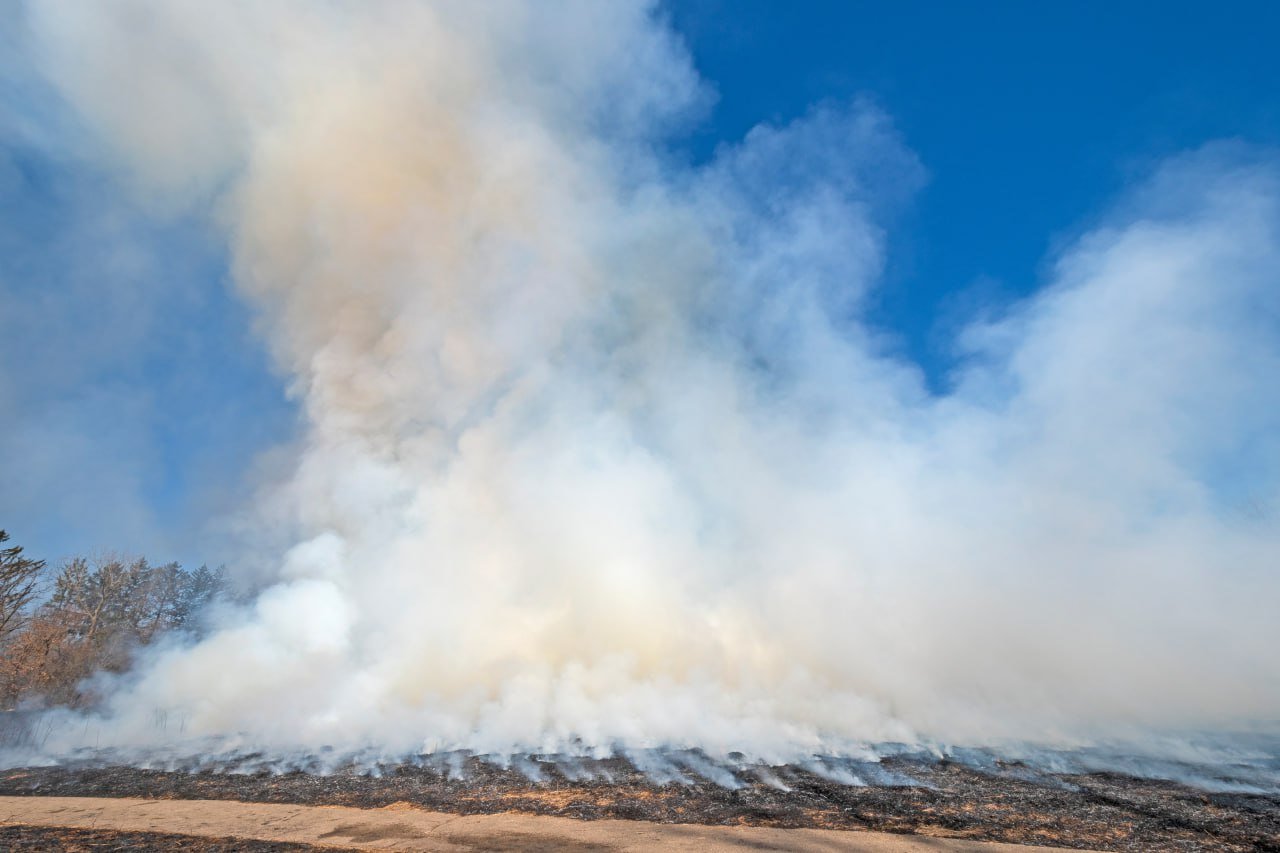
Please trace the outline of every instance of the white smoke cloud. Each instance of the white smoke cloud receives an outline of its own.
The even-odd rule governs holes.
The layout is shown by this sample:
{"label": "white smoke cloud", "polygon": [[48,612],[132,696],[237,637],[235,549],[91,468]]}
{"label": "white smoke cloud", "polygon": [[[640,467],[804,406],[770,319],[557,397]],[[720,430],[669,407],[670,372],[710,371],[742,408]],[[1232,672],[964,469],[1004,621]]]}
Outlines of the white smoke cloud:
{"label": "white smoke cloud", "polygon": [[100,147],[39,77],[30,59],[32,41],[21,37],[22,10],[15,3],[0,1],[0,301],[0,518],[26,549],[56,565],[65,557],[122,547],[141,550],[159,561],[226,558],[210,528],[211,508],[235,505],[247,491],[240,469],[256,450],[287,433],[290,419],[277,385],[264,375],[265,355],[245,325],[246,310],[224,285],[223,239],[209,230],[203,216],[157,218],[100,168]]}
{"label": "white smoke cloud", "polygon": [[923,179],[922,168],[874,105],[826,106],[787,126],[762,126],[697,170],[670,163],[660,143],[709,98],[680,45],[648,4],[119,2],[30,6],[31,39],[48,75],[101,136],[106,156],[159,211],[208,209],[226,231],[237,282],[307,416],[294,467],[254,505],[264,592],[198,646],[170,648],[149,658],[110,705],[120,743],[156,743],[155,708],[180,711],[187,736],[238,736],[264,747],[472,748],[483,752],[693,746],[778,760],[880,740],[1081,740],[1150,728],[1235,726],[1280,718],[1278,481],[1280,188],[1271,155],[1219,145],[1167,163],[1061,255],[1041,292],[966,330],[950,392],[934,395],[861,316],[882,264],[884,227]]}

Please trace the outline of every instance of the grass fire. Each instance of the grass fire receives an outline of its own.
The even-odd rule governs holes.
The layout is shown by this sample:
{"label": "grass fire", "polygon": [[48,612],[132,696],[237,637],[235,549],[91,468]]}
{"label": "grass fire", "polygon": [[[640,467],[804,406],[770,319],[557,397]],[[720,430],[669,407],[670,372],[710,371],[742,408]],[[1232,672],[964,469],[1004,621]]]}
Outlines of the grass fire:
{"label": "grass fire", "polygon": [[[17,849],[620,848],[926,849],[995,850],[993,843],[1098,849],[1280,850],[1280,149],[1258,69],[1237,79],[1227,55],[1280,70],[1240,22],[1170,13],[1185,64],[1153,52],[1149,62],[1197,79],[1163,96],[1200,117],[1159,118],[1128,48],[1131,9],[1110,10],[1096,30],[1007,8],[995,30],[949,9],[797,12],[685,0],[438,2],[117,0],[81,5],[12,0],[0,39],[0,269],[0,615],[0,839]],[[1077,126],[1113,107],[1134,139]],[[778,40],[760,61],[728,61],[769,32]],[[1028,38],[1059,59],[1020,54]]]}

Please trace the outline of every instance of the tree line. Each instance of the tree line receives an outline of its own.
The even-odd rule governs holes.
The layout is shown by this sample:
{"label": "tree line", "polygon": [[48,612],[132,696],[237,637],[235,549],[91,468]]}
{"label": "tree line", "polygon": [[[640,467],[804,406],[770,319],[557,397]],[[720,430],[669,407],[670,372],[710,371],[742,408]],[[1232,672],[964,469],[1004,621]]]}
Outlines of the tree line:
{"label": "tree line", "polygon": [[[189,571],[176,562],[152,566],[145,558],[71,558],[51,573],[44,561],[27,557],[20,545],[0,548],[0,709],[11,709],[25,705],[91,706],[96,699],[88,680],[95,672],[124,672],[137,650],[169,632],[194,630],[197,615],[225,588],[224,572],[203,566]],[[7,533],[0,529],[0,547],[10,541]]]}

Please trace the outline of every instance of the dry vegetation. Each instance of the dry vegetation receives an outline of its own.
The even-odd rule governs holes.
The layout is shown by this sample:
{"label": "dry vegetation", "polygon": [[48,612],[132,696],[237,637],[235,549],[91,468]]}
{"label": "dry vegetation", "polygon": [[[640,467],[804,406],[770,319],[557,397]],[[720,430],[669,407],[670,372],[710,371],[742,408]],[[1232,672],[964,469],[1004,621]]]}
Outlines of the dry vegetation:
{"label": "dry vegetation", "polygon": [[[98,672],[123,672],[135,651],[166,632],[192,629],[194,616],[218,593],[223,584],[222,573],[203,567],[189,572],[176,563],[154,566],[141,558],[127,560],[116,557],[70,559],[49,576],[45,562],[24,556],[21,546],[0,550],[0,707],[6,709],[60,705],[80,708],[92,705],[96,698],[90,677]],[[0,544],[9,538],[0,530]]]}
{"label": "dry vegetation", "polygon": [[774,768],[772,785],[743,774],[741,787],[730,789],[691,775],[682,783],[659,784],[622,758],[594,761],[591,779],[564,773],[559,764],[544,764],[540,781],[473,757],[456,766],[384,766],[376,774],[353,769],[322,775],[298,771],[164,770],[85,763],[51,767],[29,767],[0,772],[0,796],[133,797],[147,799],[212,800],[369,808],[406,807],[465,815],[515,813],[593,820],[614,819],[704,825],[867,830],[948,838],[1122,851],[1280,853],[1280,796],[1266,794],[1212,793],[1171,782],[1108,774],[1046,774],[1009,762],[985,769],[921,757],[885,758],[882,768],[900,781],[851,785],[832,781],[799,767]]}

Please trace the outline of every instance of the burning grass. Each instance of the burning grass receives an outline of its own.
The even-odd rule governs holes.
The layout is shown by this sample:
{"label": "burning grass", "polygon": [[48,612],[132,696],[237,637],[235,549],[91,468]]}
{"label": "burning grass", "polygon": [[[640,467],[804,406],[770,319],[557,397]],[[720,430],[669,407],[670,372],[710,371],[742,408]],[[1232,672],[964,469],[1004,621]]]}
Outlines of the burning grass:
{"label": "burning grass", "polygon": [[1280,851],[1280,795],[1269,793],[1211,793],[1182,784],[1111,773],[1048,774],[1014,762],[998,762],[984,768],[954,761],[901,757],[885,758],[877,767],[880,781],[856,786],[827,778],[835,774],[798,766],[771,768],[768,774],[737,773],[738,787],[725,786],[690,772],[660,782],[623,759],[607,759],[588,766],[547,761],[523,770],[472,758],[320,773],[262,767],[247,773],[215,767],[201,770],[89,765],[21,768],[0,773],[1,794],[243,800],[257,802],[428,809],[463,814],[517,813],[566,816],[586,820],[610,818],[661,822],[875,830],[942,837],[1120,850]]}

